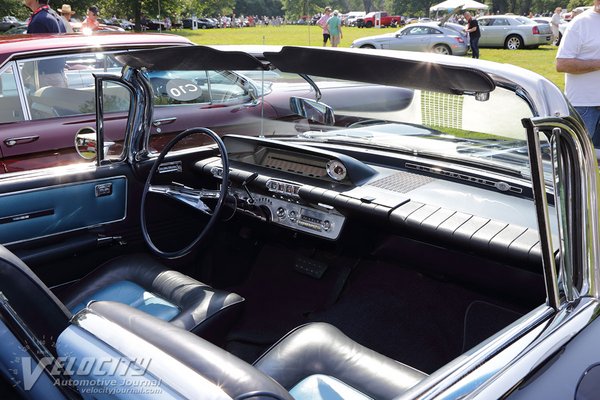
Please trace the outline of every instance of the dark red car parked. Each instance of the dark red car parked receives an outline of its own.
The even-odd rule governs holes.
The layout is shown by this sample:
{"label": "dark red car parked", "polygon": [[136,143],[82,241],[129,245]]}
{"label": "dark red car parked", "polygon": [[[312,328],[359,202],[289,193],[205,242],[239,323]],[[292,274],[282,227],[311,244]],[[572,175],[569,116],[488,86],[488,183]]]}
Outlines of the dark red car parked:
{"label": "dark red car parked", "polygon": [[[10,35],[0,37],[0,173],[14,172],[77,163],[85,160],[75,150],[76,140],[85,157],[93,159],[96,124],[94,74],[101,73],[120,74],[122,65],[114,55],[120,52],[159,47],[193,45],[190,41],[180,36],[155,34],[100,34],[91,36],[73,35]],[[237,130],[250,119],[262,115],[269,117],[276,114],[274,108],[262,102],[261,94],[270,90],[233,71],[181,71],[181,75],[166,76],[148,71],[156,105],[151,128],[151,146],[158,150],[175,134],[190,126],[206,126],[220,133],[244,133]],[[104,151],[113,154],[120,152],[120,144],[126,133],[127,119],[130,114],[130,90],[124,86],[114,84],[104,87],[104,110],[109,112],[104,124],[105,136]],[[175,95],[181,88],[168,86],[178,82],[194,89],[194,95],[187,98]]]}

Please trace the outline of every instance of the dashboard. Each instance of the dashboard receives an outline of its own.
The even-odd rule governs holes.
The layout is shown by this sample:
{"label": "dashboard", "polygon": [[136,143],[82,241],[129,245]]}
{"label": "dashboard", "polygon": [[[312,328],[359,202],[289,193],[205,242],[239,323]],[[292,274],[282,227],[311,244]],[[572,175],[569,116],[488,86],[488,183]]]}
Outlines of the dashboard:
{"label": "dashboard", "polygon": [[[540,259],[539,237],[533,203],[526,193],[530,189],[525,182],[500,175],[464,168],[440,160],[435,162],[410,156],[377,158],[371,153],[354,154],[352,150],[331,151],[332,147],[321,148],[278,140],[234,135],[227,135],[223,137],[228,152],[230,164],[230,193],[235,199],[236,209],[240,212],[282,227],[329,240],[338,240],[348,219],[362,219],[402,234],[447,244],[471,251],[495,254],[538,266]],[[224,173],[219,159],[212,158],[196,162],[196,169],[218,178]]]}

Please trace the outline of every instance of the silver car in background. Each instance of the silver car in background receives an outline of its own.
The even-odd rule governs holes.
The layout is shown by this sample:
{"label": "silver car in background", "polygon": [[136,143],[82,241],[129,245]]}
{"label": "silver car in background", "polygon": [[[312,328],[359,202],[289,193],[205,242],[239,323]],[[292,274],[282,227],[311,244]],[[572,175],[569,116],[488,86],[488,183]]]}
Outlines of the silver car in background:
{"label": "silver car in background", "polygon": [[393,33],[366,37],[355,40],[350,47],[359,48],[383,49],[428,52],[444,54],[462,56],[466,54],[468,49],[468,45],[462,35],[456,31],[439,25],[438,23],[421,23],[417,24],[411,24]]}
{"label": "silver car in background", "polygon": [[479,47],[502,47],[511,50],[515,50],[525,48],[536,48],[541,45],[551,44],[552,40],[552,32],[549,24],[538,23],[528,18],[514,15],[496,15],[492,16],[484,16],[477,18],[481,31],[481,36],[479,43]]}

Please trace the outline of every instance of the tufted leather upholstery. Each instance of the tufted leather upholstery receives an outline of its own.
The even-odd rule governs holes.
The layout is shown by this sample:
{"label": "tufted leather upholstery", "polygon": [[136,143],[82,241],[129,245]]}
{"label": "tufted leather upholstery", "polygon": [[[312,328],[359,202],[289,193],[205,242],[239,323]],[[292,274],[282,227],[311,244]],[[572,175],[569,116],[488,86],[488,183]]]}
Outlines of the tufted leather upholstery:
{"label": "tufted leather upholstery", "polygon": [[289,391],[306,378],[315,375],[322,375],[332,377],[368,396],[377,399],[391,399],[401,394],[427,376],[426,374],[382,355],[353,341],[332,325],[321,323],[312,323],[297,328],[281,339],[257,360],[254,364],[259,370],[272,377]]}
{"label": "tufted leather upholstery", "polygon": [[[120,257],[109,261],[87,275],[62,295],[64,303],[71,311],[75,312],[84,307],[90,300],[110,300],[119,302],[119,298],[97,298],[97,295],[107,288],[126,282],[142,288],[146,291],[145,295],[152,294],[181,310],[173,317],[173,313],[163,313],[166,319],[174,325],[204,337],[210,340],[223,338],[224,334],[237,317],[244,299],[236,294],[213,288],[176,271],[166,270],[164,266],[153,258],[145,254],[135,254]],[[127,299],[120,302],[136,307],[137,306]],[[130,293],[122,296],[128,298]]]}

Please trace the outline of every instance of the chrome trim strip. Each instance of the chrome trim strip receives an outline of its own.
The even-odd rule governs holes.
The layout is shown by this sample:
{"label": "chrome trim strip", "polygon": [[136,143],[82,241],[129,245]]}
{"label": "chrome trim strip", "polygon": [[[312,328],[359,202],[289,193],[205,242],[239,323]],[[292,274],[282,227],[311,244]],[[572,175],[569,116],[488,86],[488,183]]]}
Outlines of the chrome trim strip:
{"label": "chrome trim strip", "polygon": [[558,277],[554,254],[552,239],[552,235],[548,210],[548,205],[542,160],[540,150],[539,129],[534,127],[530,119],[524,119],[523,124],[527,132],[527,143],[531,168],[531,179],[534,197],[534,202],[538,224],[538,233],[540,237],[540,243],[545,285],[546,286],[547,302],[553,309],[558,310],[561,303],[558,286]]}
{"label": "chrome trim strip", "polygon": [[574,310],[564,309],[555,317],[550,325],[539,338],[517,357],[508,363],[492,378],[479,387],[467,398],[484,400],[501,398],[531,373],[545,361],[548,360],[548,356],[556,352],[593,321],[597,316],[600,304],[597,299],[585,298]]}

